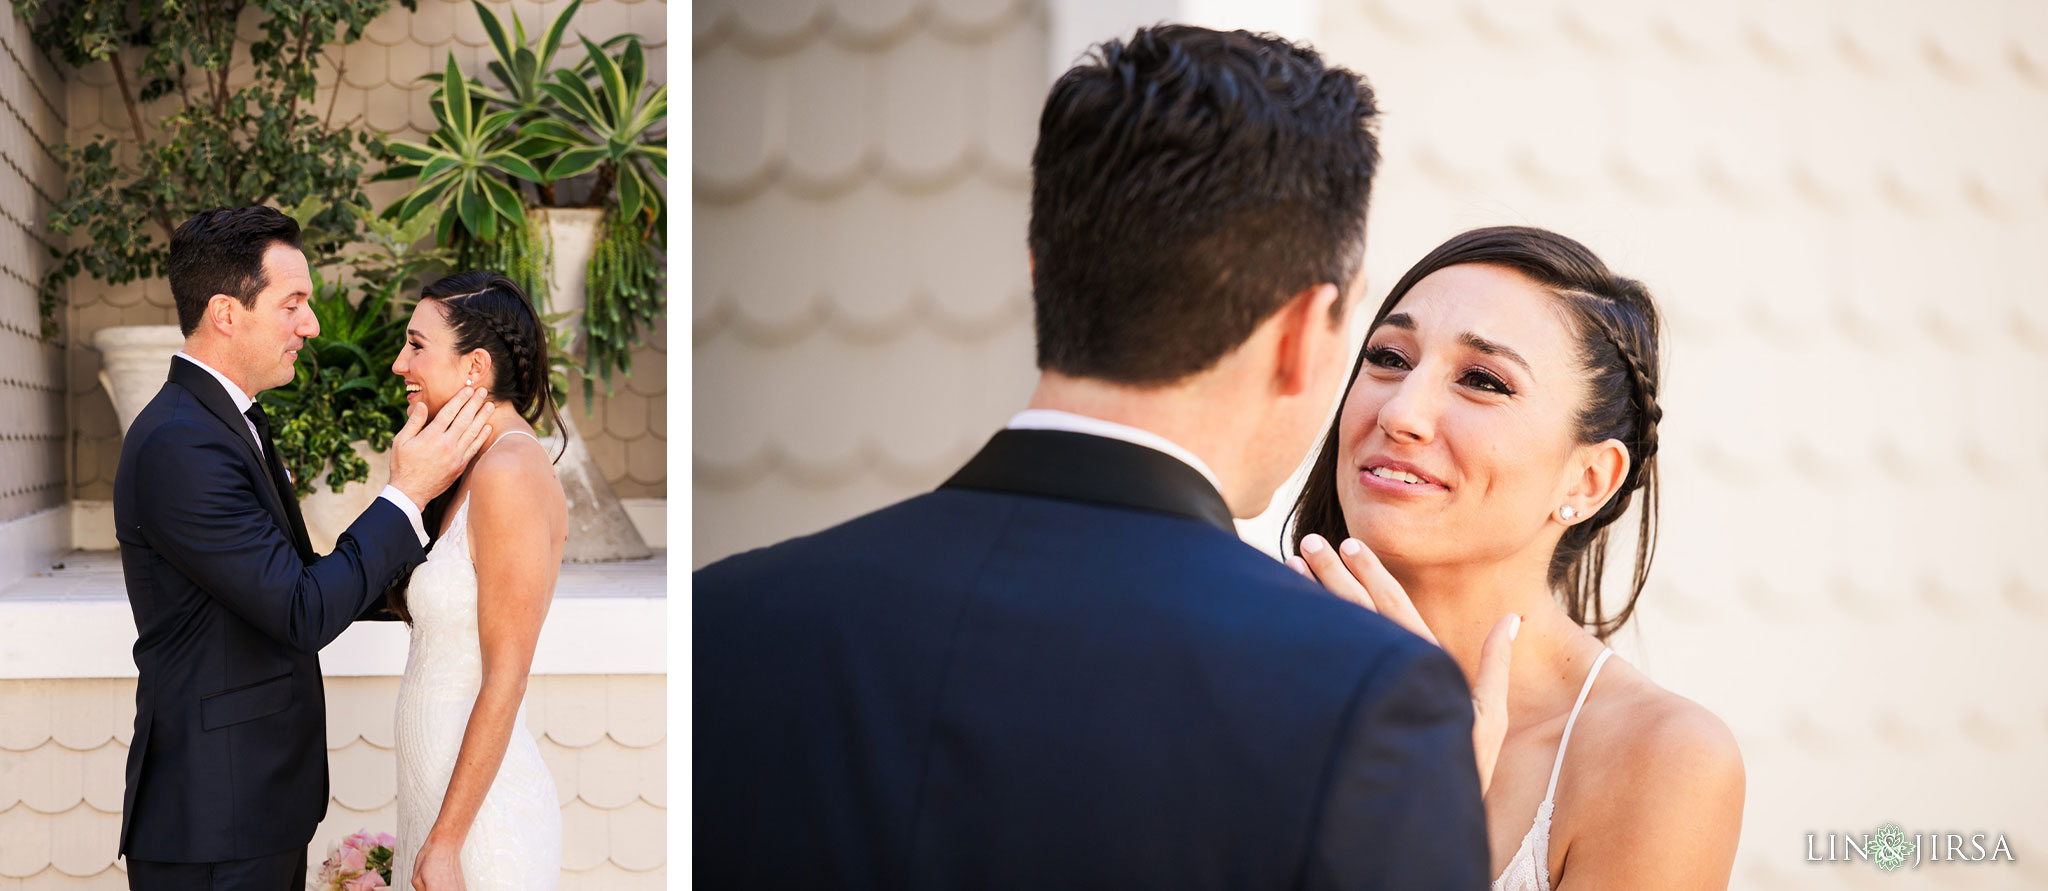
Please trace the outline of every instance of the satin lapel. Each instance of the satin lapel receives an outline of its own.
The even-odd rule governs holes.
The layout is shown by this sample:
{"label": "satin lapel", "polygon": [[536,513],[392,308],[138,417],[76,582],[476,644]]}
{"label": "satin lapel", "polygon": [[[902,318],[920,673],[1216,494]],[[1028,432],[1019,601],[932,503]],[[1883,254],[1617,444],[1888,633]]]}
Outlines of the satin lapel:
{"label": "satin lapel", "polygon": [[303,556],[310,549],[310,545],[298,545],[306,537],[295,504],[287,511],[287,498],[279,491],[245,417],[235,409],[235,403],[211,374],[180,357],[173,357],[168,380],[183,387],[224,424],[244,445],[249,459],[259,470],[257,476],[267,482],[257,490],[267,495],[265,507],[273,513],[281,526],[291,533]]}
{"label": "satin lapel", "polygon": [[1209,524],[1234,535],[1237,531],[1224,499],[1200,472],[1178,459],[1157,450],[1114,439],[1064,431],[1003,430],[942,487],[1043,496],[1178,516]]}

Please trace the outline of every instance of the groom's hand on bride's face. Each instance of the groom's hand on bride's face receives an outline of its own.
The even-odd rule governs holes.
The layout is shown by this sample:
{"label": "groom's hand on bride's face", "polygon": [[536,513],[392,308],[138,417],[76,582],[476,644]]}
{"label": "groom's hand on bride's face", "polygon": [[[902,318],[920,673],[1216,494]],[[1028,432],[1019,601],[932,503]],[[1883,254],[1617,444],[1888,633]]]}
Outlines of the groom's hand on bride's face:
{"label": "groom's hand on bride's face", "polygon": [[425,405],[416,403],[409,409],[406,425],[395,435],[390,452],[390,483],[422,508],[455,480],[482,446],[491,429],[487,422],[494,407],[485,390],[466,387],[445,405],[439,414],[429,418]]}

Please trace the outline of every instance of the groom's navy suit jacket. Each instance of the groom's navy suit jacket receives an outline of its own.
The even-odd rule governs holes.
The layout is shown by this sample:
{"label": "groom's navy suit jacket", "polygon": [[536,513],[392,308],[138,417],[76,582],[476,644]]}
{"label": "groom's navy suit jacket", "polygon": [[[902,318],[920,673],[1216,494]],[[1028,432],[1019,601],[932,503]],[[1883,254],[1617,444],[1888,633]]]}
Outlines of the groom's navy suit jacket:
{"label": "groom's navy suit jacket", "polygon": [[134,859],[189,863],[250,859],[306,846],[324,815],[328,800],[324,697],[317,651],[359,618],[382,607],[382,593],[399,571],[425,557],[416,533],[403,511],[381,497],[353,523],[324,559],[312,551],[292,491],[275,483],[246,422],[216,378],[183,358],[173,359],[169,381],[126,431],[115,487],[116,534],[136,626],[137,710],[127,765],[120,852]]}
{"label": "groom's navy suit jacket", "polygon": [[1061,431],[1004,431],[941,489],[804,538],[722,560],[694,574],[694,852],[697,887],[903,889],[1006,888],[1483,889],[1488,855],[1471,739],[1471,698],[1460,671],[1443,652],[1373,613],[1339,599],[1237,539],[1224,501],[1196,470],[1158,451],[1114,440]]}

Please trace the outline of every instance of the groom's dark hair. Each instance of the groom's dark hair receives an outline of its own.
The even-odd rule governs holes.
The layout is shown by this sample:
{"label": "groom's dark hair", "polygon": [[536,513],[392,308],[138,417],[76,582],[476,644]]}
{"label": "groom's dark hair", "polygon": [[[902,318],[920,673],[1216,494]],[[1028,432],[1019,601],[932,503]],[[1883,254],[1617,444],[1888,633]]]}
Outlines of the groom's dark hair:
{"label": "groom's dark hair", "polygon": [[1378,156],[1373,91],[1360,75],[1325,64],[1313,49],[1270,35],[1163,24],[1100,45],[1053,85],[1041,116],[1034,156],[1030,225],[1038,366],[1044,370],[1135,385],[1166,385],[1209,368],[1296,294],[1326,282],[1340,289],[1331,324],[1341,317],[1347,290],[1362,261],[1365,217]]}
{"label": "groom's dark hair", "polygon": [[253,309],[257,296],[268,284],[262,261],[271,244],[282,243],[294,248],[302,248],[300,228],[294,219],[273,208],[261,205],[235,208],[215,208],[199,212],[176,228],[170,242],[167,272],[182,334],[189,336],[196,329],[213,294],[225,294],[236,298],[244,307]]}

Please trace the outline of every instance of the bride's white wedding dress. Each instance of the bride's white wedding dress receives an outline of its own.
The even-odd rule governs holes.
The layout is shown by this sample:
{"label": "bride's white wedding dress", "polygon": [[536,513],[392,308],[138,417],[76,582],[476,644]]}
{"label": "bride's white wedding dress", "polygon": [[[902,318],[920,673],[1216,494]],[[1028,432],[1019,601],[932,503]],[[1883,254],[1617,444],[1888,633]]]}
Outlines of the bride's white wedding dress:
{"label": "bride's white wedding dress", "polygon": [[[405,598],[413,620],[408,658],[399,689],[396,714],[398,846],[393,865],[393,888],[410,890],[414,861],[440,810],[482,678],[475,568],[470,550],[466,495],[447,531],[413,573]],[[461,870],[468,891],[556,888],[561,867],[562,831],[557,789],[528,729],[522,703],[502,763],[461,849]]]}

